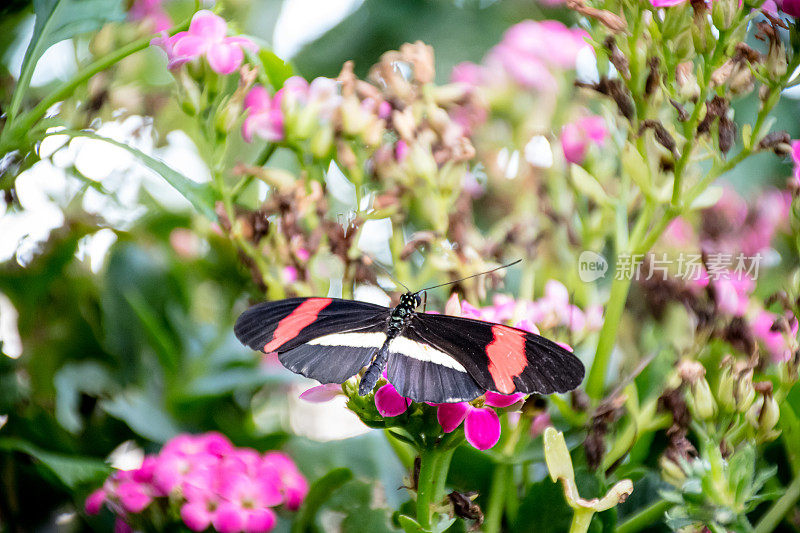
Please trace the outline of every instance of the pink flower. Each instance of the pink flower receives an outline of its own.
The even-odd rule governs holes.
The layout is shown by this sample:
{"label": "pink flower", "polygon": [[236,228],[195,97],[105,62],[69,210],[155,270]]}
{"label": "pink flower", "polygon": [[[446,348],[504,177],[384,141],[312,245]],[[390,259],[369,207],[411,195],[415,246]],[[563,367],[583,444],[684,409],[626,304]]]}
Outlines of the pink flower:
{"label": "pink flower", "polygon": [[609,135],[604,119],[599,116],[586,116],[564,126],[561,137],[562,149],[566,160],[571,163],[581,164],[584,160],[588,149],[591,144],[599,146],[604,145]]}
{"label": "pink flower", "polygon": [[299,508],[308,493],[309,486],[307,481],[297,468],[294,462],[285,454],[278,452],[270,452],[264,455],[261,467],[262,476],[276,476],[279,481],[284,500],[288,509],[295,510]]}
{"label": "pink flower", "polygon": [[454,66],[451,72],[450,80],[454,83],[463,83],[472,86],[476,86],[480,85],[484,82],[485,74],[484,67],[471,62],[462,62]]}
{"label": "pink flower", "polygon": [[[781,329],[773,328],[778,316],[770,312],[762,310],[757,315],[755,319],[751,324],[752,329],[755,336],[760,339],[770,354],[773,362],[777,362],[788,361],[791,357],[791,351],[790,344]],[[789,317],[790,331],[792,338],[796,338],[798,331],[798,321],[796,317]]]}
{"label": "pink flower", "polygon": [[[463,421],[465,436],[468,442],[477,449],[484,450],[491,448],[498,442],[501,430],[499,418],[495,410],[488,407],[475,407],[467,402],[437,404],[437,418],[445,433],[450,433],[459,427]],[[499,394],[490,391],[485,394],[485,405],[495,407],[504,408],[520,402],[526,395],[519,393],[508,395]]]}
{"label": "pink flower", "polygon": [[513,26],[506,31],[500,46],[507,47],[521,58],[535,57],[545,64],[565,69],[575,69],[576,60],[579,50],[590,46],[587,42],[588,34],[585,30],[567,28],[564,24],[558,21],[550,20],[541,21],[527,20]]}
{"label": "pink flower", "polygon": [[130,525],[121,518],[118,517],[115,521],[114,529],[114,533],[133,533],[133,530]]}
{"label": "pink flower", "polygon": [[379,388],[375,395],[374,399],[377,410],[384,417],[393,417],[398,416],[406,412],[412,401],[403,397],[398,393],[394,386],[387,382],[386,384]]}
{"label": "pink flower", "polygon": [[107,498],[106,491],[102,488],[100,488],[91,493],[87,498],[85,502],[85,510],[87,514],[94,515],[98,514],[100,511]]}
{"label": "pink flower", "polygon": [[493,447],[499,440],[501,428],[498,414],[491,408],[477,408],[466,402],[437,405],[437,418],[444,431],[448,433],[457,429],[463,421],[466,440],[476,449],[485,450]]}
{"label": "pink flower", "polygon": [[535,416],[532,422],[530,433],[532,437],[536,437],[543,433],[546,427],[552,426],[552,422],[549,413],[545,412]]}
{"label": "pink flower", "polygon": [[227,37],[227,24],[224,19],[208,10],[200,10],[193,17],[188,31],[178,33],[167,40],[163,38],[159,41],[152,43],[162,46],[167,53],[169,60],[169,68],[175,68],[190,60],[205,57],[211,69],[220,74],[230,74],[238,69],[244,58],[243,48],[256,52],[258,48],[253,42],[244,37]]}
{"label": "pink flower", "polygon": [[151,22],[153,31],[158,32],[165,31],[172,27],[172,22],[170,18],[164,10],[161,4],[163,0],[135,0],[132,5],[128,14],[130,19],[134,21],[141,20],[147,20]]}
{"label": "pink flower", "polygon": [[[796,182],[799,187],[800,185],[800,140],[794,140],[791,145],[792,148],[791,155],[795,166],[794,171],[794,177]],[[792,16],[800,17],[800,2],[795,2],[798,6],[797,10],[798,14]]]}
{"label": "pink flower", "polygon": [[282,95],[277,93],[273,98],[263,86],[255,86],[248,93],[244,101],[244,107],[248,114],[242,125],[242,136],[247,142],[251,142],[254,134],[270,142],[277,142],[284,139],[284,119],[281,107]]}
{"label": "pink flower", "polygon": [[132,513],[138,513],[145,509],[152,501],[152,497],[148,489],[147,485],[132,481],[123,481],[116,486],[114,494],[119,500],[125,510]]}
{"label": "pink flower", "polygon": [[726,273],[713,281],[715,299],[718,309],[723,312],[735,316],[743,316],[747,309],[749,302],[749,297],[754,288],[754,283],[752,279],[745,274],[735,275],[730,273]]}
{"label": "pink flower", "polygon": [[283,500],[279,485],[280,479],[271,472],[261,475],[249,475],[234,468],[220,470],[220,491],[221,502],[212,518],[212,522],[218,531],[231,533],[244,530],[246,533],[268,531],[274,527],[277,517],[270,507],[280,504]]}

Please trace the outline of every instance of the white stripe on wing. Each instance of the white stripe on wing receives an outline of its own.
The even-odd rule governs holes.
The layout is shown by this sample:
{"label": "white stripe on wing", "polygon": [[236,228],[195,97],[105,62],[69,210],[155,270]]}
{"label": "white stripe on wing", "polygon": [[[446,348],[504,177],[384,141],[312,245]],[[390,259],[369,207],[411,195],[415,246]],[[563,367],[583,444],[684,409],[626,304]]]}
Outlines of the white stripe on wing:
{"label": "white stripe on wing", "polygon": [[401,336],[392,340],[389,346],[390,352],[412,358],[420,361],[429,362],[466,373],[466,369],[454,359],[446,353],[439,350],[428,344],[415,341],[406,337]]}

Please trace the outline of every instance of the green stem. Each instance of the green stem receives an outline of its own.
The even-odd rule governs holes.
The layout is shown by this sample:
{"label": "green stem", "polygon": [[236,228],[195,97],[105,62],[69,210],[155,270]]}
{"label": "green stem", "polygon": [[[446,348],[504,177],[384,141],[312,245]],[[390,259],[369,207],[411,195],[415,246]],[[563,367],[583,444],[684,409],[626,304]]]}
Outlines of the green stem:
{"label": "green stem", "polygon": [[630,285],[633,277],[624,275],[615,277],[612,283],[609,299],[606,306],[604,323],[600,333],[595,357],[586,384],[586,392],[591,398],[600,399],[603,395],[606,376],[617,333],[625,306]]}
{"label": "green stem", "polygon": [[573,519],[568,533],[586,533],[588,530],[592,520],[594,513],[593,509],[577,508],[574,511]]}
{"label": "green stem", "polygon": [[768,533],[772,531],[779,525],[783,518],[794,506],[800,497],[800,475],[797,475],[781,497],[771,506],[755,527],[754,533]]}
{"label": "green stem", "polygon": [[[150,45],[153,35],[149,35],[120,48],[94,61],[81,70],[71,79],[63,83],[43,99],[32,109],[7,125],[3,132],[3,140],[0,144],[0,152],[6,151],[7,147],[15,147],[19,144],[12,144],[14,140],[28,133],[46,113],[48,109],[58,102],[66,98],[73,93],[75,89],[96,74],[117,63],[128,56],[144,49]],[[181,24],[171,29],[168,33],[172,35],[188,28],[189,19]]]}
{"label": "green stem", "polygon": [[448,448],[431,447],[420,452],[421,463],[418,484],[416,508],[417,516],[417,522],[424,528],[429,530],[433,524],[433,505],[437,504],[443,499],[449,465],[456,447]]}
{"label": "green stem", "polygon": [[615,529],[615,533],[635,533],[644,529],[662,519],[664,514],[671,506],[670,502],[660,499],[623,522]]}
{"label": "green stem", "polygon": [[508,479],[511,475],[512,471],[512,465],[508,464],[497,464],[493,472],[489,502],[486,509],[485,515],[486,519],[483,525],[483,529],[484,533],[496,533],[500,531],[503,507],[505,498],[507,494],[506,488],[508,483]]}

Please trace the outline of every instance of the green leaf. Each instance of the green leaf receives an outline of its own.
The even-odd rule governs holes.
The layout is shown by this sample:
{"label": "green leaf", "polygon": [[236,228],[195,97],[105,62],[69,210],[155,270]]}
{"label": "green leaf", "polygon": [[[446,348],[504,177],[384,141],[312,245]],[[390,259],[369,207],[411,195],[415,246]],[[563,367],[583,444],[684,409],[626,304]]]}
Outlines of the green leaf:
{"label": "green leaf", "polygon": [[577,190],[590,198],[596,203],[602,206],[607,206],[611,205],[611,201],[604,189],[597,179],[580,166],[575,164],[571,164],[571,175],[573,183]]}
{"label": "green leaf", "polygon": [[214,209],[216,198],[213,190],[209,184],[202,184],[194,181],[174,170],[163,162],[146,154],[135,148],[120,142],[100,136],[90,131],[60,130],[53,134],[64,134],[74,137],[85,137],[106,142],[126,150],[136,157],[143,163],[158,174],[182,195],[202,214],[208,219],[213,221],[217,218]]}
{"label": "green leaf", "polygon": [[417,521],[412,518],[405,515],[401,515],[397,518],[401,526],[406,533],[425,533],[426,531]]}
{"label": "green leaf", "polygon": [[13,438],[0,439],[0,450],[15,451],[24,453],[34,458],[50,471],[69,489],[74,489],[82,485],[100,483],[110,472],[110,467],[100,460],[81,456],[74,456],[46,451],[24,440]]}
{"label": "green leaf", "polygon": [[125,394],[118,395],[112,399],[101,402],[101,408],[111,415],[123,421],[136,433],[152,441],[161,443],[165,442],[181,432],[177,424],[161,407],[157,402],[152,391],[148,393],[141,391],[131,391]]}
{"label": "green leaf", "polygon": [[54,384],[56,391],[56,404],[55,415],[60,425],[72,433],[76,433],[83,429],[83,421],[79,413],[80,393],[86,393],[96,397],[114,389],[114,382],[107,369],[96,362],[89,361],[67,363],[59,369],[54,378]]}
{"label": "green leaf", "polygon": [[306,532],[315,529],[314,524],[315,518],[321,507],[332,495],[332,494],[353,478],[353,474],[348,468],[337,468],[329,472],[314,482],[310,489],[293,525],[292,531],[296,533]]}
{"label": "green leaf", "polygon": [[46,50],[58,42],[69,39],[78,34],[94,31],[109,21],[124,19],[125,15],[121,0],[33,0],[35,19],[33,34],[22,64],[19,81],[14,91],[9,108],[9,115],[12,121],[19,111],[24,96],[28,91],[29,84],[37,63]]}
{"label": "green leaf", "polygon": [[281,88],[286,80],[294,74],[293,67],[288,63],[284,61],[271,51],[266,49],[261,49],[258,53],[258,57],[261,62],[263,67],[263,71],[266,75],[269,82],[273,89],[277,90]]}

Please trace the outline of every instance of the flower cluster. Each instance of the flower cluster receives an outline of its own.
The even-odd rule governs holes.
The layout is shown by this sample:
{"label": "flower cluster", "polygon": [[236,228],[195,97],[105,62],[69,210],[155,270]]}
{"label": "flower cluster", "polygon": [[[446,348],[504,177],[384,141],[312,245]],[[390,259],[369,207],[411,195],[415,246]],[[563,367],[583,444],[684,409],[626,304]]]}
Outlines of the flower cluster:
{"label": "flower cluster", "polygon": [[259,453],[251,449],[234,447],[227,438],[218,433],[211,432],[200,435],[179,435],[168,442],[157,455],[146,455],[141,466],[133,470],[117,471],[97,490],[87,498],[85,507],[88,514],[97,514],[105,504],[117,515],[119,527],[127,530],[141,523],[154,523],[152,515],[180,516],[185,526],[194,531],[203,531],[211,527],[221,533],[253,533],[270,531],[276,524],[277,516],[273,508],[282,505],[291,510],[298,509],[308,491],[308,483],[289,457],[279,452]]}

